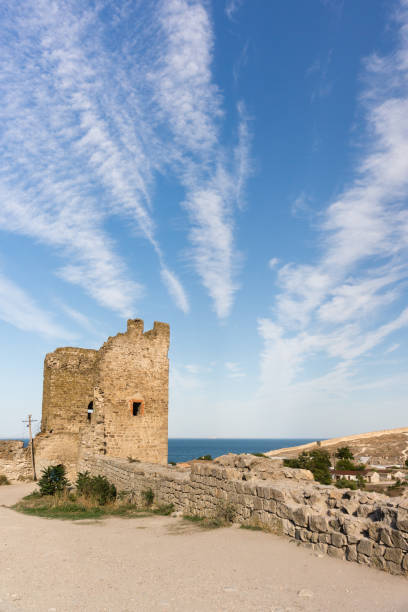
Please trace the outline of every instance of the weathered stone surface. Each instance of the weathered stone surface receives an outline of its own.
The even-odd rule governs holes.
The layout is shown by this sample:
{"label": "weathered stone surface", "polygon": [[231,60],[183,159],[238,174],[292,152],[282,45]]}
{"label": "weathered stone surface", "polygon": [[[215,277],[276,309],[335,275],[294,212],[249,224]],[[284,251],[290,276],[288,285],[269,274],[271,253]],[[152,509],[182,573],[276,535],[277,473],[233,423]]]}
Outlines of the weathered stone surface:
{"label": "weathered stone surface", "polygon": [[373,543],[370,539],[363,538],[358,542],[357,547],[357,552],[365,555],[369,556],[372,554],[373,548]]}
{"label": "weathered stone surface", "polygon": [[398,565],[402,562],[403,554],[401,550],[396,548],[388,548],[385,552],[384,557],[387,561],[391,561],[397,564]]}
{"label": "weathered stone surface", "polygon": [[293,513],[293,520],[296,524],[300,526],[305,527],[308,525],[308,511],[306,507],[299,506]]}
{"label": "weathered stone surface", "polygon": [[401,512],[398,513],[397,524],[396,522],[397,526],[398,529],[407,533],[408,533],[408,518],[405,517],[405,513],[403,516]]}
{"label": "weathered stone surface", "polygon": [[[99,350],[68,347],[60,348],[46,355],[44,363],[43,398],[41,433],[35,438],[34,445],[38,471],[51,463],[64,463],[71,478],[75,478],[78,458],[85,462],[87,457],[101,454],[167,464],[168,370],[169,326],[164,323],[155,322],[152,330],[143,333],[143,320],[128,320],[127,331],[108,339]],[[26,451],[15,449],[13,471],[7,469],[0,455],[0,471],[8,473],[12,479],[18,475],[26,476],[30,470]]]}
{"label": "weathered stone surface", "polygon": [[309,517],[309,527],[312,531],[323,532],[327,532],[328,530],[328,523],[326,517],[321,515],[315,514],[310,516]]}
{"label": "weathered stone surface", "polygon": [[21,478],[29,478],[33,477],[30,448],[24,448],[24,445],[22,441],[12,440],[0,440],[0,474],[7,476],[7,478],[11,480]]}
{"label": "weathered stone surface", "polygon": [[356,545],[348,545],[346,548],[346,559],[349,561],[357,561],[357,554]]}
{"label": "weathered stone surface", "polygon": [[345,557],[345,553],[343,549],[332,546],[329,545],[327,549],[327,554],[332,557],[340,559],[344,559]]}
{"label": "weathered stone surface", "polygon": [[339,533],[333,533],[331,536],[331,541],[332,545],[336,547],[340,547],[344,546],[347,542],[346,538],[343,534]]}

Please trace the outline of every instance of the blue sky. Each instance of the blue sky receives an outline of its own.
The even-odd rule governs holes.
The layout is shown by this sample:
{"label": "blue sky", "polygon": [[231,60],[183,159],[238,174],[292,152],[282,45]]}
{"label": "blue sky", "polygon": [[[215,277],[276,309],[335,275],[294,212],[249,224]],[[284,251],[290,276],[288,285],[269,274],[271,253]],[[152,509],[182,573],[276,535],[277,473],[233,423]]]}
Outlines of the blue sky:
{"label": "blue sky", "polygon": [[128,1],[24,0],[0,6],[0,147],[0,369],[1,373],[0,436],[22,436],[26,414],[41,418],[42,370],[44,355],[58,346],[99,347],[106,337],[125,329],[127,317],[143,318],[148,330],[155,319],[171,323],[169,434],[182,437],[324,437],[406,425],[408,386],[407,366],[408,150],[408,0],[290,0],[271,2],[264,0],[176,0]]}

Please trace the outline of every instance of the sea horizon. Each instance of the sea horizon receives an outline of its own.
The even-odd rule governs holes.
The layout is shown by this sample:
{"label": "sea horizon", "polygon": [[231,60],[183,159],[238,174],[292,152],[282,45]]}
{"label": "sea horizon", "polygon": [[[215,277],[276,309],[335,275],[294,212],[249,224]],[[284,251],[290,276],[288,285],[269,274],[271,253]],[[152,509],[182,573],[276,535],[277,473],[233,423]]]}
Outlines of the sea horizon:
{"label": "sea horizon", "polygon": [[[168,461],[177,463],[191,460],[206,455],[211,455],[212,458],[230,453],[240,454],[243,453],[262,453],[277,449],[305,444],[318,441],[318,438],[223,438],[219,437],[203,438],[193,437],[189,438],[173,437],[169,437],[168,454]],[[22,440],[27,446],[29,438],[15,437],[13,438],[0,438],[3,440]]]}

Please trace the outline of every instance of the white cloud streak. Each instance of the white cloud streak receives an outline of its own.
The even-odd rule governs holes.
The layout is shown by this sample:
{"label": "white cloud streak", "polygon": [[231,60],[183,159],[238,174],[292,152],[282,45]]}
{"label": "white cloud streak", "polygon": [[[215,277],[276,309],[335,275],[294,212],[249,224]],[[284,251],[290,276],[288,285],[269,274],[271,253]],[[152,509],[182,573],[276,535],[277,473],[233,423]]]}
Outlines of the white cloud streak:
{"label": "white cloud streak", "polygon": [[[399,5],[398,17],[400,38],[397,50],[389,57],[372,56],[365,62],[367,87],[362,97],[368,128],[368,139],[354,181],[327,209],[321,229],[322,254],[318,263],[297,265],[287,264],[279,269],[275,321],[264,319],[259,322],[259,331],[264,341],[262,360],[262,397],[268,402],[291,407],[299,414],[300,406],[318,411],[325,405],[336,405],[334,398],[344,401],[354,389],[358,372],[361,376],[369,362],[370,352],[390,336],[408,326],[408,309],[397,310],[407,280],[408,230],[408,2],[404,0]],[[312,359],[324,360],[327,373],[317,377],[309,366]]]}
{"label": "white cloud streak", "polygon": [[33,332],[41,334],[45,336],[55,338],[74,339],[76,336],[55,322],[52,315],[40,308],[32,298],[28,294],[15,283],[9,279],[0,272],[0,319],[10,324],[23,331]]}
{"label": "white cloud streak", "polygon": [[[134,312],[135,303],[143,294],[143,288],[132,276],[106,229],[106,221],[114,214],[131,223],[152,246],[158,257],[161,278],[178,306],[186,313],[189,309],[187,294],[174,271],[170,270],[157,238],[152,202],[157,173],[175,172],[186,192],[186,205],[193,227],[190,234],[194,267],[214,301],[217,315],[228,315],[237,286],[234,280],[236,252],[233,242],[233,205],[242,195],[220,184],[219,175],[224,174],[233,184],[237,173],[239,190],[243,192],[249,165],[249,133],[241,116],[235,167],[228,167],[220,138],[220,123],[223,117],[222,98],[212,78],[213,44],[212,25],[204,4],[197,0],[158,0],[150,8],[126,3],[109,8],[100,2],[85,6],[75,0],[59,0],[51,5],[43,0],[4,7],[2,14],[7,33],[1,46],[0,92],[2,99],[0,118],[5,127],[0,146],[5,161],[0,177],[2,208],[0,228],[29,236],[50,246],[67,262],[57,273],[65,280],[78,285],[101,304],[126,316]],[[210,257],[206,256],[202,247],[207,237],[214,249]],[[212,205],[206,216],[205,210],[210,192]],[[211,279],[211,291],[207,275],[209,266]]]}
{"label": "white cloud streak", "polygon": [[186,197],[183,205],[189,216],[192,226],[189,236],[192,247],[190,257],[196,271],[212,299],[218,317],[223,318],[229,315],[238,285],[235,278],[240,258],[234,244],[234,229],[233,212],[235,204],[239,206],[243,198],[244,184],[249,174],[249,147],[250,137],[242,102],[238,109],[239,118],[238,141],[232,167],[225,162],[227,155],[220,143],[220,130],[219,123],[223,116],[220,94],[212,79],[211,66],[213,59],[213,33],[208,14],[201,3],[182,0],[169,0],[162,3],[160,24],[165,43],[157,62],[157,69],[148,73],[159,109],[159,117],[168,123],[175,146],[170,152],[173,165],[186,191]]}
{"label": "white cloud streak", "polygon": [[243,0],[227,0],[226,2],[225,9],[225,13],[228,19],[232,21],[234,20],[235,15],[240,8],[243,3]]}
{"label": "white cloud streak", "polygon": [[247,375],[243,372],[240,364],[236,362],[225,362],[225,367],[228,373],[228,377],[231,378],[241,378],[246,376]]}

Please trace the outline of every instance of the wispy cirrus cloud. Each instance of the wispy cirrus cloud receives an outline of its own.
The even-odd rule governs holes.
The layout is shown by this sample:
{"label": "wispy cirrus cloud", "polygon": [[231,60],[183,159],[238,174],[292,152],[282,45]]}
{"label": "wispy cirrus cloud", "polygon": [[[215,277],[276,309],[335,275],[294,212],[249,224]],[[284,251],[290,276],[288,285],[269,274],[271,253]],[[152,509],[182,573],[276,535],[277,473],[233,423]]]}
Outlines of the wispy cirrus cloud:
{"label": "wispy cirrus cloud", "polygon": [[227,369],[228,374],[227,374],[229,378],[241,378],[246,376],[245,371],[244,373],[240,364],[236,362],[226,362],[225,365],[226,371]]}
{"label": "wispy cirrus cloud", "polygon": [[[52,247],[64,263],[57,272],[65,280],[79,286],[102,305],[124,315],[131,314],[144,289],[120,254],[120,250],[106,229],[109,217],[118,216],[148,241],[157,255],[161,278],[178,306],[186,313],[189,309],[188,297],[180,280],[166,262],[166,256],[158,240],[155,216],[154,190],[158,174],[174,172],[186,192],[184,206],[191,220],[192,261],[207,290],[210,286],[203,269],[212,265],[211,276],[217,280],[210,291],[219,317],[229,313],[236,285],[233,279],[236,254],[233,238],[233,215],[234,199],[226,183],[232,183],[235,170],[244,179],[246,151],[237,169],[226,164],[219,128],[223,117],[222,98],[212,78],[213,27],[202,2],[180,0],[158,1],[138,13],[140,7],[124,2],[109,8],[102,3],[84,5],[74,0],[61,0],[53,4],[40,0],[3,7],[2,15],[7,33],[1,45],[0,92],[3,101],[0,116],[5,129],[0,140],[0,148],[5,161],[0,176],[1,197],[5,204],[0,213],[0,229],[23,234]],[[203,253],[201,245],[207,239],[216,247],[210,259]],[[206,217],[207,194],[212,189],[214,204]],[[240,135],[239,150],[245,151],[245,135]],[[227,288],[222,288],[219,276],[223,274]],[[230,178],[222,182],[217,178],[221,173]]]}
{"label": "wispy cirrus cloud", "polygon": [[10,324],[23,331],[39,333],[45,336],[55,338],[61,338],[69,340],[76,338],[74,334],[57,323],[49,312],[42,309],[31,296],[14,282],[0,272],[0,319]]}
{"label": "wispy cirrus cloud", "polygon": [[235,279],[240,257],[234,243],[234,207],[242,205],[244,185],[250,173],[249,150],[250,137],[243,102],[238,105],[238,135],[233,164],[226,163],[227,153],[220,141],[220,122],[223,118],[222,99],[219,91],[213,82],[211,67],[213,59],[213,33],[208,13],[201,3],[182,0],[172,0],[163,4],[160,21],[164,44],[156,62],[156,69],[151,71],[148,76],[153,88],[155,100],[159,108],[158,115],[161,120],[168,122],[174,145],[170,149],[172,163],[187,194],[182,206],[187,211],[191,224],[189,236],[191,245],[190,257],[196,271],[213,300],[215,311],[220,318],[226,317],[231,309],[234,295],[238,287]]}
{"label": "wispy cirrus cloud", "polygon": [[[262,394],[266,401],[279,401],[280,406],[290,404],[296,413],[309,402],[311,411],[349,398],[370,361],[370,353],[394,333],[408,327],[408,309],[400,306],[407,280],[408,232],[408,1],[402,0],[398,9],[399,43],[394,53],[388,57],[371,56],[365,63],[365,89],[361,98],[368,127],[367,141],[353,182],[327,209],[320,229],[321,257],[316,263],[299,265],[285,264],[278,272],[278,291],[274,319],[261,319],[258,330],[264,341],[262,360]],[[308,364],[316,359],[325,361],[327,373],[317,378]]]}
{"label": "wispy cirrus cloud", "polygon": [[228,19],[233,20],[235,15],[243,3],[243,0],[227,0],[226,2],[225,9],[225,13],[228,18]]}

